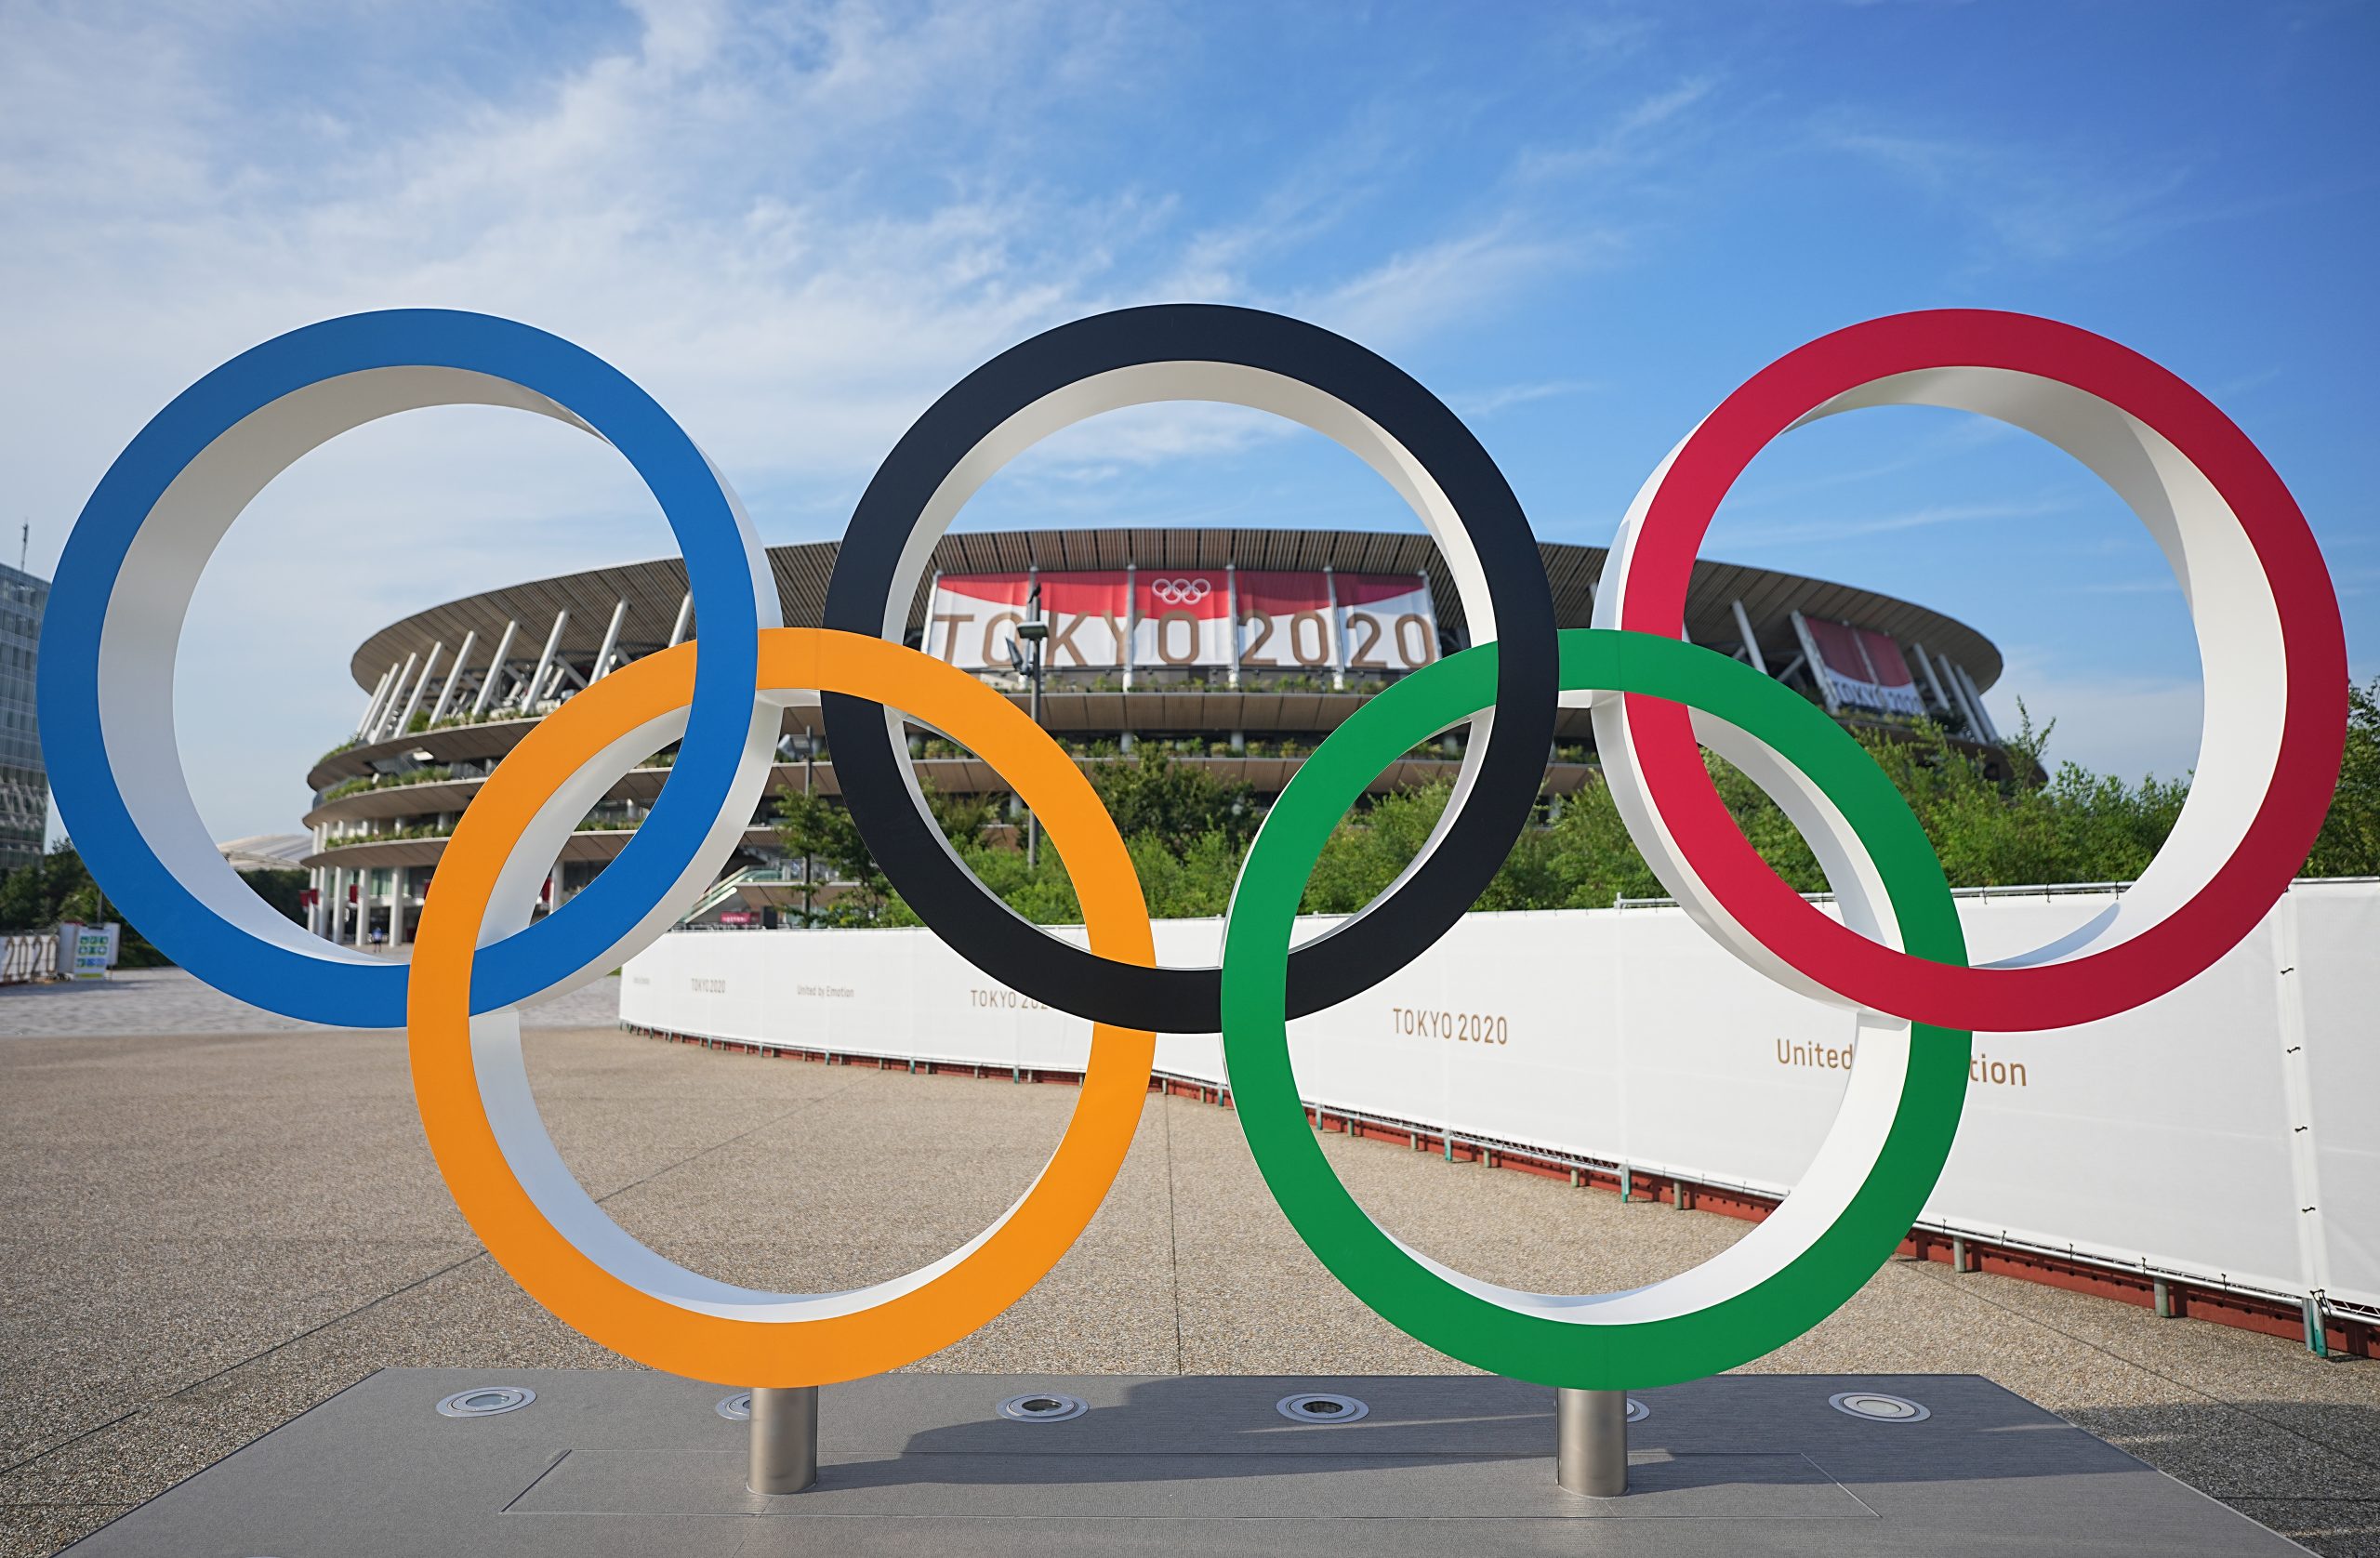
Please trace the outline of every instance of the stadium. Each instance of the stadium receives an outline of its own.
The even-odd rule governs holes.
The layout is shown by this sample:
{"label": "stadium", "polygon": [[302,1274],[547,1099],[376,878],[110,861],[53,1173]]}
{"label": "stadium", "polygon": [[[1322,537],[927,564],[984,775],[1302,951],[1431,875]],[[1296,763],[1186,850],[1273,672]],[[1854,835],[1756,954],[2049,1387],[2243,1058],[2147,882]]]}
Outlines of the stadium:
{"label": "stadium", "polygon": [[[1469,642],[1462,605],[1430,538],[1415,532],[1116,529],[960,533],[944,537],[908,617],[908,642],[983,677],[1037,717],[1082,762],[1152,749],[1247,786],[1259,799],[1276,796],[1309,751],[1368,697],[1408,672]],[[355,650],[350,667],[366,702],[352,735],[311,770],[309,927],[315,934],[362,946],[403,945],[445,839],[487,773],[537,718],[612,669],[690,637],[694,628],[683,562],[674,557],[532,581],[453,601],[381,627]],[[1971,626],[1919,604],[1844,584],[1705,560],[1698,564],[1687,603],[1687,635],[1793,686],[1846,725],[1892,730],[1926,716],[1994,768],[2007,760],[1980,696],[2002,673],[2000,652]],[[800,863],[785,861],[771,827],[772,799],[755,814],[735,858],[689,918],[711,923],[769,923],[801,896]],[[668,774],[667,753],[623,777],[581,823],[544,887],[545,908],[564,903],[617,855]],[[787,625],[816,626],[839,548],[832,542],[772,547],[768,556]],[[1014,799],[997,772],[933,733],[912,727],[910,747],[919,778],[940,793]],[[835,768],[812,707],[787,710],[772,786],[836,796]],[[1559,626],[1589,626],[1604,548],[1542,544]],[[1565,708],[1547,767],[1550,805],[1593,781],[1594,754],[1588,711]],[[1453,778],[1462,758],[1460,731],[1410,753],[1373,782],[1382,791]]]}

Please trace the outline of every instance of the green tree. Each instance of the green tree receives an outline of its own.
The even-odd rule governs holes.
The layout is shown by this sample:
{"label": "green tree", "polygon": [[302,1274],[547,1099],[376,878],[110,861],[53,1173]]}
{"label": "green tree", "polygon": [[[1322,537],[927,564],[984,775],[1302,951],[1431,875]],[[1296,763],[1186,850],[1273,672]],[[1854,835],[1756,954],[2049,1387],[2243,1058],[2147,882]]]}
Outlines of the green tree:
{"label": "green tree", "polygon": [[[813,904],[811,920],[825,925],[915,924],[919,921],[900,902],[841,802],[784,786],[777,793],[774,830],[783,850],[827,870],[845,886],[828,904]],[[939,827],[963,855],[980,844],[982,832],[998,812],[997,800],[986,796],[948,796],[927,782],[921,786]]]}
{"label": "green tree", "polygon": [[[70,841],[60,840],[41,859],[0,877],[0,932],[51,932],[61,920],[96,924],[120,918],[112,904],[105,898]],[[126,922],[119,944],[118,966],[129,968],[168,966],[170,961],[132,926]]]}
{"label": "green tree", "polygon": [[[2146,777],[2135,784],[2065,761],[2050,770],[2044,760],[2055,722],[2037,727],[2020,704],[2020,729],[2005,744],[2008,776],[1995,778],[1983,760],[1930,723],[1858,734],[1931,838],[1953,887],[2135,880],[2165,841],[2188,793],[2188,783]],[[1155,754],[1094,763],[1090,777],[1124,835],[1152,914],[1163,918],[1223,913],[1261,810],[1244,786],[1223,785],[1202,770]],[[1596,907],[1666,891],[1634,849],[1608,787],[1594,783],[1546,808],[1547,823],[1525,829],[1475,904],[1481,910]],[[1452,792],[1445,784],[1370,798],[1332,830],[1309,878],[1302,907],[1308,913],[1353,914],[1380,895],[1406,870],[1437,825]],[[2307,865],[2307,875],[2380,875],[2380,678],[2353,690],[2347,751],[2329,820]],[[1043,923],[1079,923],[1080,904],[1054,848],[1028,865],[1021,851],[986,836],[992,804],[929,795],[946,837],[985,885],[1027,918]],[[891,891],[838,804],[782,798],[780,833],[799,853],[803,844],[856,887],[839,923],[918,924],[917,916]],[[1814,853],[1778,807],[1732,764],[1706,754],[1707,769],[1722,800],[1758,853],[1797,891],[1825,889]]]}
{"label": "green tree", "polygon": [[1246,785],[1221,781],[1204,768],[1175,762],[1167,753],[1144,751],[1135,758],[1117,758],[1091,764],[1087,774],[1118,829],[1129,839],[1150,836],[1164,840],[1177,854],[1186,852],[1208,833],[1219,834],[1236,847],[1251,836],[1262,816]]}
{"label": "green tree", "polygon": [[2350,713],[2340,777],[2326,821],[2308,859],[2307,876],[2380,876],[2380,676],[2366,685],[2349,688]]}
{"label": "green tree", "polygon": [[308,886],[309,873],[302,869],[260,869],[242,873],[242,879],[271,906],[292,921],[302,924],[307,919],[302,896]]}

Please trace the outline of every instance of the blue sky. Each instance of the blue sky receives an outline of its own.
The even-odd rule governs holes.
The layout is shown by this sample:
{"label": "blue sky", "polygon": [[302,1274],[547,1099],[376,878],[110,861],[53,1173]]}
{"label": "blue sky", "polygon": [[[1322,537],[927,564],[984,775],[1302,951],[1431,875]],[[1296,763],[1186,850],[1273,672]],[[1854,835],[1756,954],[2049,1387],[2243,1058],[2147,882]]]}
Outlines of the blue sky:
{"label": "blue sky", "polygon": [[[1106,307],[1174,297],[1234,300],[1313,317],[1391,355],[1470,416],[1546,537],[1601,543],[1647,470],[1706,410],[1773,357],[1839,324],[1912,307],[1978,305],[2046,313],[2114,337],[2190,378],[2260,442],[2308,511],[2340,587],[2358,674],[2380,672],[2380,535],[2371,491],[2380,10],[2365,6],[1817,4],[1676,7],[657,6],[646,8],[416,4],[345,8],[282,4],[0,6],[0,201],[8,212],[0,456],[44,573],[98,475],[150,413],[216,363],[280,330],[358,308],[431,304],[510,313],[579,340],[646,384],[728,470],[771,542],[829,537],[906,421],[976,362],[1038,329]],[[260,497],[207,572],[184,638],[178,737],[203,815],[220,837],[295,827],[307,762],[351,728],[362,700],[344,671],[353,644],[390,617],[482,587],[668,550],[662,522],[614,457],[584,437],[509,413],[447,410],[368,428],[310,457]],[[1973,622],[2010,656],[1994,710],[2058,720],[2052,753],[2130,774],[2186,772],[2198,743],[2197,656],[2179,592],[2137,522],[2065,456],[1960,415],[1878,410],[1797,431],[1758,459],[1712,532],[1711,555],[1837,578],[1916,599]],[[1189,406],[1104,417],[1051,441],[987,487],[961,523],[1411,524],[1383,485],[1334,446],[1256,416]]]}

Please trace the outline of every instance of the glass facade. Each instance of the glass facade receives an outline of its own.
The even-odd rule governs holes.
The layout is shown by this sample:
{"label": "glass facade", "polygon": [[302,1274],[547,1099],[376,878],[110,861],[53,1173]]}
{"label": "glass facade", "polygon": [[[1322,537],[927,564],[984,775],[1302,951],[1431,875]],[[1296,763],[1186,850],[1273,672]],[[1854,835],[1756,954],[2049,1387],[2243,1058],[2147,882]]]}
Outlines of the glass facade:
{"label": "glass facade", "polygon": [[37,728],[35,667],[48,582],[0,563],[0,871],[36,862],[44,851],[47,824],[48,789]]}

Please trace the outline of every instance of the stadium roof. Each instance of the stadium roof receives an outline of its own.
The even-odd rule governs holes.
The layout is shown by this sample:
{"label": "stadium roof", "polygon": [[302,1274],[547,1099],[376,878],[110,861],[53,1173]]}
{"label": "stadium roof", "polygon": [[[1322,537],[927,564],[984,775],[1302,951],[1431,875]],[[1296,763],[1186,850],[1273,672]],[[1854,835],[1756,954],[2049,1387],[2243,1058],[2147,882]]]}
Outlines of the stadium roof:
{"label": "stadium roof", "polygon": [[[1424,573],[1430,577],[1441,627],[1462,634],[1465,615],[1434,541],[1424,533],[1320,530],[1104,528],[956,533],[936,546],[933,568],[948,574],[1139,567],[1271,570]],[[594,654],[619,601],[628,602],[618,644],[636,656],[667,644],[686,588],[683,561],[673,557],[525,582],[443,603],[391,624],[368,637],[352,656],[351,673],[367,692],[389,667],[442,640],[452,652],[469,631],[478,633],[477,655],[488,654],[509,618],[541,642],[559,610],[571,613],[560,646],[566,654]],[[1732,607],[1739,600],[1764,649],[1778,658],[1791,654],[1792,610],[1878,630],[1958,662],[1982,689],[2002,675],[2003,656],[1984,635],[1955,618],[1894,596],[1787,573],[1705,560],[1697,564],[1687,602],[1687,637],[1731,649],[1740,640]],[[767,551],[787,625],[816,626],[840,544],[832,541],[772,547]],[[1561,627],[1587,627],[1607,548],[1543,542],[1540,546]],[[926,607],[922,585],[910,614],[911,629],[921,627]]]}

